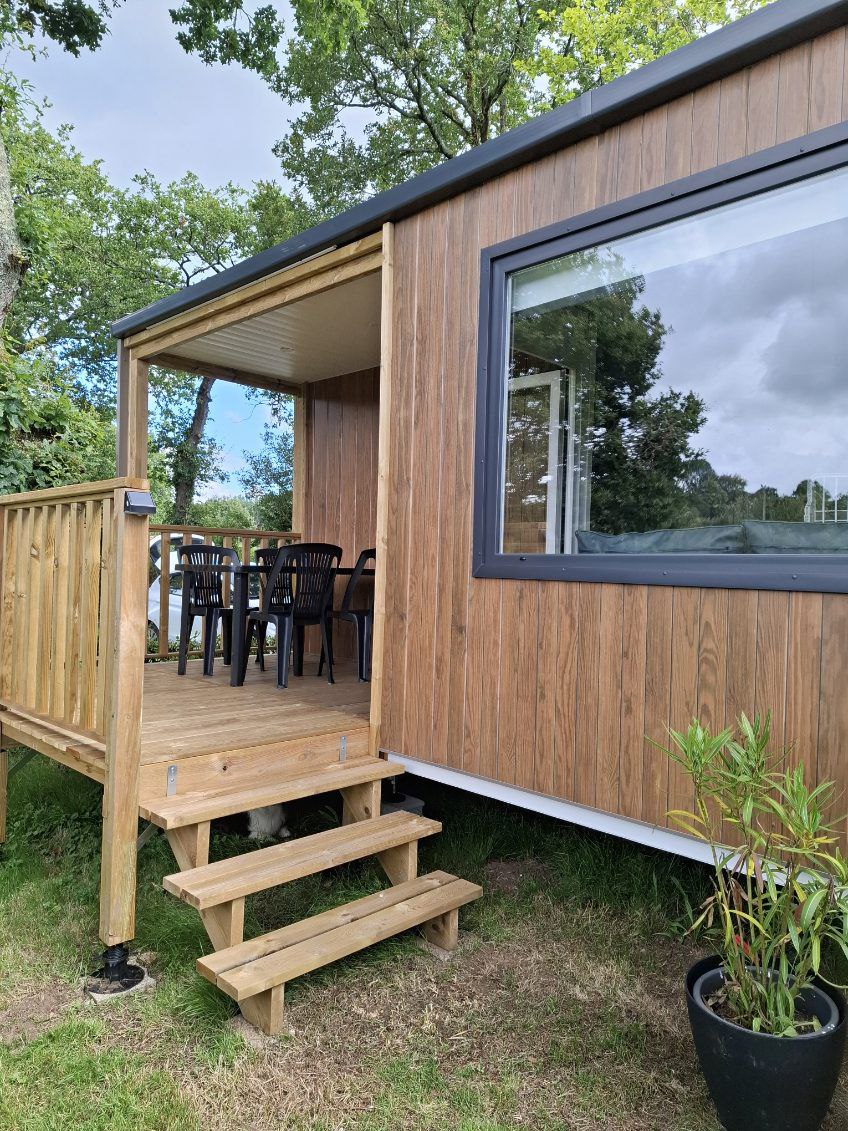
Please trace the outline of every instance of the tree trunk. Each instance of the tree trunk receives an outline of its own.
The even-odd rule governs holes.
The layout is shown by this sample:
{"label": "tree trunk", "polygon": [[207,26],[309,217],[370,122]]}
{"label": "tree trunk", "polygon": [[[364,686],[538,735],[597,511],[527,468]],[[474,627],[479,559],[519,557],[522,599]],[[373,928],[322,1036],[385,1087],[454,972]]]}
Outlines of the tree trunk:
{"label": "tree trunk", "polygon": [[0,133],[0,327],[4,322],[28,265],[27,258],[19,236],[15,219],[8,158],[2,135]]}
{"label": "tree trunk", "polygon": [[194,498],[195,488],[198,469],[198,456],[209,414],[212,390],[216,378],[203,377],[198,387],[194,412],[191,424],[185,438],[178,451],[174,464],[174,484],[175,490],[174,523],[178,525],[187,523],[188,509]]}

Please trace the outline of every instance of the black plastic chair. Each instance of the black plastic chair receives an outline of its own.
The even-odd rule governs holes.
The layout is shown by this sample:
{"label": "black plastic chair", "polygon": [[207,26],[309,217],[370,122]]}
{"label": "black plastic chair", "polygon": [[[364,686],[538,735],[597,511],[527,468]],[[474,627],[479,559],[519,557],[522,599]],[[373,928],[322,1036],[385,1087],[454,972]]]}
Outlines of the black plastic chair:
{"label": "black plastic chair", "polygon": [[232,609],[225,606],[223,595],[223,574],[241,563],[235,549],[206,545],[183,545],[179,548],[179,562],[200,568],[196,571],[187,569],[183,575],[183,592],[178,662],[178,674],[185,675],[191,634],[195,617],[200,616],[205,620],[205,638],[203,656],[203,674],[210,677],[213,673],[219,621],[222,630],[224,664],[230,664],[232,651]]}
{"label": "black plastic chair", "polygon": [[[358,676],[360,682],[370,681],[371,676],[371,652],[373,629],[373,607],[353,607],[353,599],[363,573],[369,561],[376,561],[376,548],[361,550],[345,590],[339,610],[328,610],[328,618],[352,623],[356,625],[357,639]],[[324,660],[323,647],[317,673],[322,674]],[[332,645],[332,628],[328,634]]]}
{"label": "black plastic chair", "polygon": [[[329,683],[334,683],[332,645],[329,639],[326,613],[330,602],[335,575],[342,553],[341,547],[323,543],[302,543],[279,549],[267,580],[261,610],[250,611],[243,663],[242,678],[246,677],[247,659],[255,635],[259,637],[259,625],[274,624],[277,636],[277,687],[287,688],[289,659],[294,637],[296,644],[294,671],[296,675],[302,675],[303,631],[306,626],[318,626],[321,632],[322,646],[327,655]],[[264,671],[264,653],[259,648],[260,665]]]}
{"label": "black plastic chair", "polygon": [[[282,547],[259,547],[254,550],[254,560],[257,565],[262,565],[270,570],[273,565],[277,555]],[[257,650],[255,662],[261,664],[263,659],[267,629],[267,623],[263,622],[257,627]],[[260,583],[260,600],[256,603],[249,602],[249,612],[255,609],[261,609],[261,603],[262,588]]]}

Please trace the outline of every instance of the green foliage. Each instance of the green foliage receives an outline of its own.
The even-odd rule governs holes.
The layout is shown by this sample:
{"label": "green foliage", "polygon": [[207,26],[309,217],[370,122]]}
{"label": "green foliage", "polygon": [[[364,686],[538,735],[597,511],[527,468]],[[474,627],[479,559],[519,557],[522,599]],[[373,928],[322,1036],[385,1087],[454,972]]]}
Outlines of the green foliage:
{"label": "green foliage", "polygon": [[599,86],[691,42],[695,39],[764,5],[766,0],[607,0],[561,0],[540,6],[541,33],[537,51],[519,64],[522,71],[544,86],[546,106],[553,107],[568,101],[583,91]]}
{"label": "green foliage", "polygon": [[235,496],[211,497],[201,502],[193,502],[188,511],[188,525],[216,528],[241,529],[257,529],[258,521],[254,506],[245,499]]}
{"label": "green foliage", "polygon": [[6,354],[0,357],[0,494],[107,478],[115,474],[115,428],[95,410],[77,400],[69,383],[48,359],[36,358],[29,361]]}
{"label": "green foliage", "polygon": [[[510,129],[533,115],[661,55],[763,4],[767,0],[550,0],[542,5],[523,0],[409,0],[401,5],[392,0],[293,0],[293,25],[286,30],[270,4],[254,8],[243,0],[184,0],[172,13],[181,45],[207,62],[238,63],[259,73],[298,115],[276,148],[285,173],[323,215],[335,212]],[[352,110],[368,114],[363,139],[351,130]]]}
{"label": "green foliage", "polygon": [[99,46],[107,32],[107,20],[112,11],[120,4],[121,0],[32,0],[4,0],[0,14],[0,37],[21,39],[32,36],[38,31],[77,57],[83,48],[94,50]]}
{"label": "green foliage", "polygon": [[293,456],[293,405],[290,397],[281,398],[275,402],[273,423],[264,425],[259,451],[244,451],[245,465],[239,476],[262,529],[288,531],[292,526]]}
{"label": "green foliage", "polygon": [[[806,783],[803,763],[787,768],[770,750],[770,717],[749,719],[742,713],[734,728],[715,734],[695,719],[685,733],[671,730],[672,747],[666,752],[692,780],[695,791],[695,811],[672,810],[669,815],[683,830],[709,844],[714,866],[714,891],[701,907],[692,929],[702,927],[723,958],[724,985],[719,998],[735,1021],[753,1030],[777,1036],[794,1036],[820,1026],[798,1014],[798,996],[816,976],[823,977],[823,947],[830,944],[848,959],[848,861],[842,856],[828,812],[834,799],[834,784],[826,781],[811,789]],[[724,841],[729,829],[735,842],[728,847]]]}

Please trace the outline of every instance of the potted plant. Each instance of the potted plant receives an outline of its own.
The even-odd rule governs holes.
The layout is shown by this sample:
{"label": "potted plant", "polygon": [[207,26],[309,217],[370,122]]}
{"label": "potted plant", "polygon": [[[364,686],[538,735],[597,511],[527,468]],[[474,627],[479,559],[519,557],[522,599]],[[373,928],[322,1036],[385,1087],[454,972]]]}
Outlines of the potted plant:
{"label": "potted plant", "polygon": [[696,1051],[720,1119],[727,1131],[816,1131],[832,1100],[843,1057],[846,1035],[845,1001],[836,985],[825,978],[822,952],[830,946],[848,958],[848,866],[825,814],[835,792],[831,781],[808,788],[803,766],[783,768],[769,750],[770,718],[739,716],[735,727],[714,735],[696,719],[685,733],[669,730],[673,747],[666,751],[693,781],[694,811],[673,810],[668,814],[678,826],[710,845],[714,888],[689,929],[702,931],[714,946],[716,954],[695,964],[686,977],[686,999]]}

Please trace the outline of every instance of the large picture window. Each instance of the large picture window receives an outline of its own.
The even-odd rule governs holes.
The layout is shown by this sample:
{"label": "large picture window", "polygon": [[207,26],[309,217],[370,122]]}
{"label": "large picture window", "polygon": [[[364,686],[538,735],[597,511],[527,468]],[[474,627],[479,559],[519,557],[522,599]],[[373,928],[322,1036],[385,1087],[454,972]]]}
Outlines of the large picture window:
{"label": "large picture window", "polygon": [[848,167],[839,167],[833,152],[800,170],[794,161],[770,170],[772,185],[753,192],[744,175],[721,192],[720,181],[620,219],[614,216],[560,237],[547,231],[540,243],[492,249],[484,255],[484,341],[481,345],[475,569],[481,575],[590,578],[677,583],[848,590]]}

